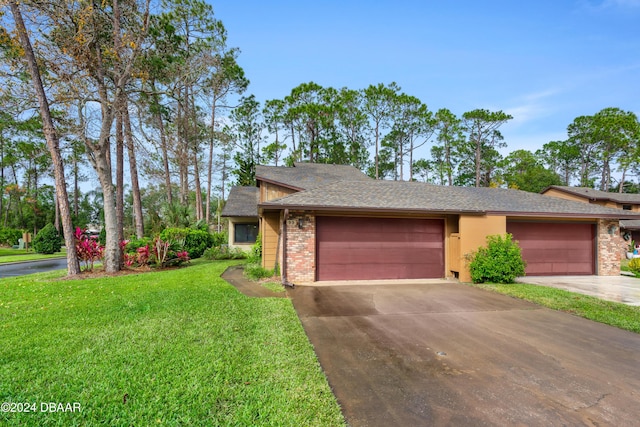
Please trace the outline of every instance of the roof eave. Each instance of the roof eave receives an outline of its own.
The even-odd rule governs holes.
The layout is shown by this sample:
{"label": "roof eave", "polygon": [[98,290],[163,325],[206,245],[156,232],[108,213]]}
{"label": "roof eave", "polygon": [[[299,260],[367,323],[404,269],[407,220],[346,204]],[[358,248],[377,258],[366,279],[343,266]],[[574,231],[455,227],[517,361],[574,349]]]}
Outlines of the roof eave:
{"label": "roof eave", "polygon": [[259,209],[266,210],[280,210],[284,209],[295,210],[309,210],[326,212],[331,211],[335,211],[360,213],[364,212],[387,213],[425,214],[458,214],[483,215],[487,212],[479,210],[463,210],[441,209],[396,208],[364,207],[325,205],[306,205],[284,204],[263,203],[259,205]]}
{"label": "roof eave", "polygon": [[609,214],[601,213],[570,213],[548,212],[531,212],[509,211],[486,211],[487,215],[498,215],[528,217],[552,217],[575,218],[597,218],[620,219],[640,219],[640,215],[621,215],[613,213]]}
{"label": "roof eave", "polygon": [[295,186],[278,181],[265,178],[264,177],[256,176],[256,180],[258,181],[262,181],[268,183],[291,189],[297,191],[302,191],[306,190],[304,188]]}

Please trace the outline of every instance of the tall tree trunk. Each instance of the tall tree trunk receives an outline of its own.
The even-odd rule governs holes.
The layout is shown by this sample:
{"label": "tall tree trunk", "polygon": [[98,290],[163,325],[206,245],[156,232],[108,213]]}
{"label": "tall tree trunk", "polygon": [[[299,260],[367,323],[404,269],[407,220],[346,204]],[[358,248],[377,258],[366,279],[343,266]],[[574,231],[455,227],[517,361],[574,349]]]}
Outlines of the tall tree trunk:
{"label": "tall tree trunk", "polygon": [[156,122],[160,136],[161,148],[164,171],[165,185],[165,190],[167,193],[167,201],[169,205],[173,204],[172,190],[168,156],[168,150],[167,139],[164,126],[164,120],[163,120],[156,88],[153,80],[151,84],[152,89],[156,106],[156,110],[154,113]]}
{"label": "tall tree trunk", "polygon": [[206,203],[205,220],[208,225],[210,222],[211,208],[210,210],[211,200],[212,181],[213,163],[213,159],[215,140],[215,128],[216,108],[215,95],[214,100],[212,104],[211,125],[211,133],[209,145],[208,167],[207,174],[207,182]]}
{"label": "tall tree trunk", "polygon": [[75,217],[77,218],[79,211],[79,167],[76,155],[74,152],[73,168],[74,190],[74,195],[73,200],[74,202],[73,209]]}
{"label": "tall tree trunk", "polygon": [[133,135],[130,117],[126,98],[125,101],[124,115],[125,137],[129,161],[132,189],[134,220],[137,239],[144,237],[144,225],[139,182],[136,157],[134,147]]}
{"label": "tall tree trunk", "polygon": [[43,123],[43,129],[49,151],[52,158],[56,188],[56,194],[63,224],[63,233],[67,250],[68,276],[80,274],[80,269],[75,247],[74,231],[71,219],[69,203],[66,186],[62,157],[60,153],[58,137],[55,130],[50,112],[48,103],[35,57],[22,17],[18,4],[15,0],[9,2],[16,27],[38,99],[40,112]]}
{"label": "tall tree trunk", "polygon": [[116,213],[118,236],[118,241],[124,240],[124,145],[123,114],[124,103],[122,99],[117,100],[116,115],[116,200]]}
{"label": "tall tree trunk", "polygon": [[111,273],[119,271],[121,266],[120,264],[121,260],[119,243],[118,238],[119,231],[118,230],[116,208],[116,198],[114,188],[111,177],[112,177],[111,166],[106,160],[106,155],[97,157],[94,166],[98,175],[103,193],[103,200],[105,221],[106,241],[104,252],[104,266],[106,272]]}
{"label": "tall tree trunk", "polygon": [[54,193],[54,207],[55,213],[54,222],[54,226],[59,233],[60,231],[60,210],[59,208],[57,195],[58,194]]}
{"label": "tall tree trunk", "polygon": [[197,149],[193,149],[194,174],[195,197],[196,201],[196,221],[203,219],[203,206],[201,185],[199,168],[198,164]]}

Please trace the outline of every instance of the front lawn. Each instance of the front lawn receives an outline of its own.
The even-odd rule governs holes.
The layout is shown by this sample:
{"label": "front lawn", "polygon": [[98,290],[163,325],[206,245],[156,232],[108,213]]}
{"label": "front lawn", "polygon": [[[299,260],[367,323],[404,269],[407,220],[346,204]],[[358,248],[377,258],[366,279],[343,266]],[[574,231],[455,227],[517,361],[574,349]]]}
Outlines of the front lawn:
{"label": "front lawn", "polygon": [[535,285],[515,283],[517,284],[471,284],[473,286],[526,300],[552,309],[569,313],[588,319],[634,332],[640,333],[640,307],[602,300],[597,298],[567,291],[560,289]]}
{"label": "front lawn", "polygon": [[66,257],[66,252],[64,249],[60,252],[53,254],[49,255],[45,255],[36,253],[32,250],[4,248],[0,248],[0,263],[4,263],[25,261],[29,261],[53,258],[62,258]]}
{"label": "front lawn", "polygon": [[[147,426],[151,425],[216,426],[226,425],[323,426],[345,425],[343,418],[289,298],[246,298],[219,277],[226,267],[237,262],[208,262],[197,260],[189,267],[168,271],[78,280],[58,280],[64,272],[47,273],[1,280],[0,288],[0,402],[13,402],[16,410],[19,403],[35,403],[36,413],[0,412],[0,425],[80,425]],[[81,407],[81,411],[72,413],[46,412],[48,402],[70,404],[67,408]]]}

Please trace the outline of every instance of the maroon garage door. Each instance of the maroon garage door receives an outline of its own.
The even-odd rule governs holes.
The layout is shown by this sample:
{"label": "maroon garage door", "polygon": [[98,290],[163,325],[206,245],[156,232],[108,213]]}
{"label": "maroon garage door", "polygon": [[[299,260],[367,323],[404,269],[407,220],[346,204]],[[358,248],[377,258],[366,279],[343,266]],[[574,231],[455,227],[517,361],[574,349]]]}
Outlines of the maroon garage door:
{"label": "maroon garage door", "polygon": [[593,224],[563,223],[545,223],[507,222],[507,232],[513,234],[514,239],[519,241],[523,257],[527,264],[526,275],[590,275],[595,273],[595,230]]}
{"label": "maroon garage door", "polygon": [[357,218],[347,217],[317,217],[317,280],[357,280],[427,278],[439,278],[444,276],[444,237],[443,220],[421,219]]}

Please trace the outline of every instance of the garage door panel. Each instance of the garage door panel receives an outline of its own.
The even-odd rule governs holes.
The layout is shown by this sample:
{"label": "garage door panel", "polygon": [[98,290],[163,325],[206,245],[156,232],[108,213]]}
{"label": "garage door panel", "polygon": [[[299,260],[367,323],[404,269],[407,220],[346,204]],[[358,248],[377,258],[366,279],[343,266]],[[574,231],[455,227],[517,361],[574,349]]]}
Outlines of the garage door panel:
{"label": "garage door panel", "polygon": [[438,278],[444,275],[444,226],[442,220],[334,217],[317,217],[317,280],[389,279],[404,278]]}
{"label": "garage door panel", "polygon": [[[432,250],[413,252],[392,252],[385,254],[384,265],[397,264],[429,264],[442,265],[443,259],[442,251],[437,249],[430,249]],[[338,251],[333,251],[327,250],[322,258],[323,265],[330,264],[337,264],[354,265],[354,268],[359,268],[356,264],[364,266],[372,263],[372,257],[370,252],[359,250],[353,250],[348,253],[342,253]]]}
{"label": "garage door panel", "polygon": [[523,259],[527,262],[526,275],[589,275],[595,273],[595,232],[593,224],[583,223],[543,223],[507,222],[507,232],[511,233],[522,249]]}

